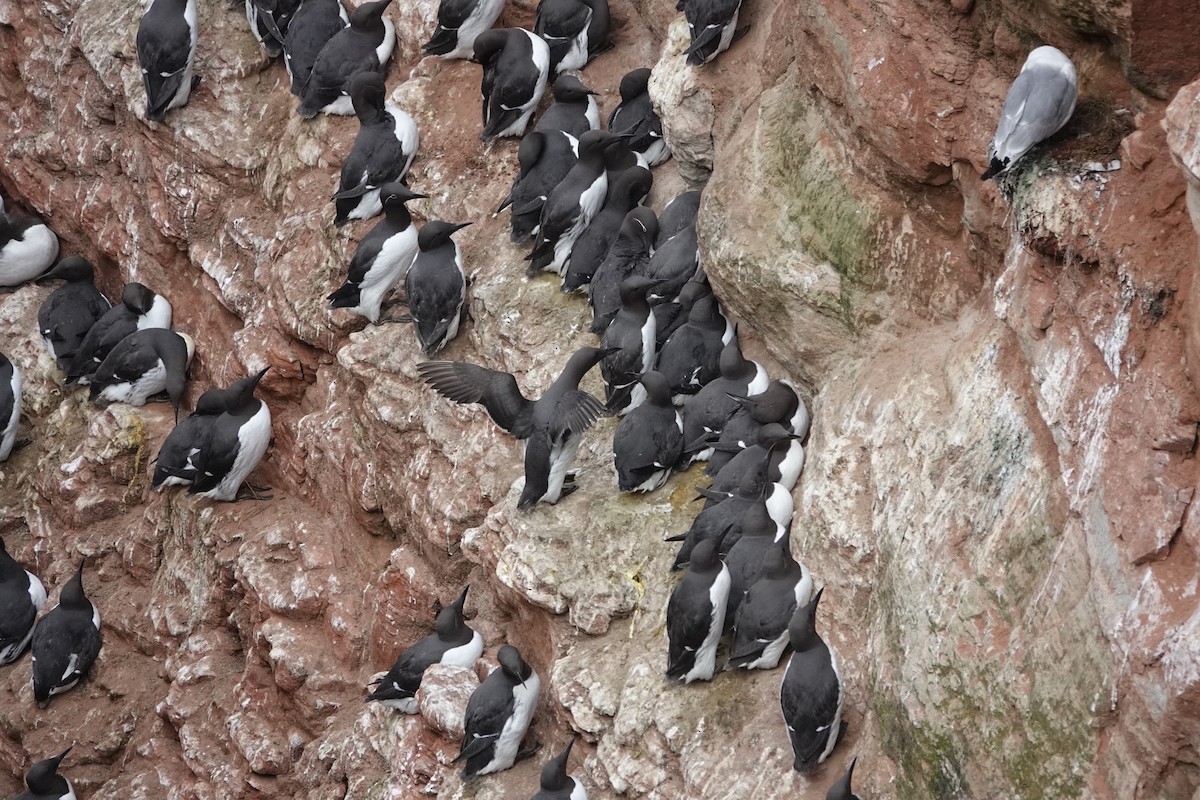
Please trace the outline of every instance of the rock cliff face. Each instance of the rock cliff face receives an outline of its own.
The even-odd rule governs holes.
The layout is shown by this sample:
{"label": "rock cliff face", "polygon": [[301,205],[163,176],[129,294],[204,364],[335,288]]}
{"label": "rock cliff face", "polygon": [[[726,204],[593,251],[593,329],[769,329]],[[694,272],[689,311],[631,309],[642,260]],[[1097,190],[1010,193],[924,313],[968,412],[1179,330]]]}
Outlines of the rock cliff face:
{"label": "rock cliff face", "polygon": [[[691,520],[695,471],[647,498],[616,498],[610,467],[611,419],[586,437],[579,491],[558,506],[517,513],[520,448],[476,411],[447,404],[416,382],[417,343],[407,326],[368,327],[323,307],[368,224],[335,231],[328,197],[357,127],[351,118],[298,119],[281,64],[267,64],[238,14],[216,0],[200,2],[199,91],[162,126],[147,126],[133,42],[140,6],[113,0],[0,0],[0,188],[50,220],[70,252],[91,257],[110,296],[129,278],[143,281],[173,301],[177,326],[199,342],[189,397],[265,365],[276,442],[256,477],[275,487],[271,502],[224,505],[147,492],[147,463],[174,422],[164,407],[98,409],[64,391],[36,332],[36,309],[48,290],[29,286],[0,299],[0,348],[26,371],[25,430],[34,442],[0,467],[0,529],[10,551],[41,574],[54,598],[80,555],[88,556],[87,588],[105,617],[105,646],[90,683],[36,712],[26,661],[0,671],[0,793],[14,793],[29,762],[76,742],[65,770],[87,798],[525,798],[535,793],[540,758],[466,787],[451,767],[471,674],[446,670],[429,681],[417,718],[362,705],[363,689],[466,583],[489,659],[503,640],[515,643],[544,678],[534,731],[551,752],[580,730],[574,761],[593,798],[819,798],[856,752],[860,795],[905,798],[1189,798],[1200,790],[1200,676],[1195,451],[1200,410],[1192,369],[1200,351],[1195,272],[1200,221],[1200,81],[1188,3],[797,2],[746,0],[748,35],[713,64],[695,71],[682,63],[686,32],[670,0],[613,1],[616,47],[584,71],[609,111],[625,70],[656,63],[652,87],[677,158],[657,170],[652,206],[707,180],[699,227],[706,268],[718,293],[751,337],[751,353],[805,389],[814,413],[806,470],[796,490],[795,553],[826,586],[823,631],[840,655],[848,693],[849,736],[814,780],[796,775],[776,702],[780,674],[722,675],[710,686],[666,687],[663,619],[673,550],[659,541]],[[545,386],[575,348],[590,343],[583,306],[548,277],[530,281],[495,209],[515,174],[515,143],[478,144],[478,66],[415,59],[436,4],[402,0],[392,12],[401,38],[388,86],[422,129],[411,185],[432,197],[413,206],[419,217],[477,222],[462,233],[474,320],[444,355],[513,370],[524,387]],[[1005,91],[1029,48],[1045,40],[1069,52],[1080,70],[1081,98],[1073,123],[999,186],[977,180]],[[531,25],[534,2],[517,0],[500,24]]]}

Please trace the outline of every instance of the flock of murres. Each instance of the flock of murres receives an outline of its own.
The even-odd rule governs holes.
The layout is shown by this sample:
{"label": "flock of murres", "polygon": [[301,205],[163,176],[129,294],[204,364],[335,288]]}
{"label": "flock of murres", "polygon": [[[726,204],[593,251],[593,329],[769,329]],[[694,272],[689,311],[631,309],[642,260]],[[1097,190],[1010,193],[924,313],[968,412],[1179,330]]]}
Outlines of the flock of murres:
{"label": "flock of murres", "polygon": [[[562,277],[564,292],[587,292],[600,345],[573,353],[560,376],[536,399],[525,398],[511,374],[457,361],[423,361],[417,371],[434,390],[456,403],[483,405],[496,424],[525,443],[525,481],[518,508],[557,502],[576,488],[571,467],[585,432],[602,414],[620,415],[612,449],[621,492],[652,492],[695,461],[707,461],[706,505],[684,535],[672,570],[687,569],[667,603],[668,679],[685,683],[713,680],[722,637],[729,637],[727,669],[774,669],[791,650],[779,697],[798,772],[809,773],[828,758],[845,728],[838,661],[815,629],[816,610],[823,591],[791,553],[792,490],[803,468],[809,413],[796,390],[742,355],[736,333],[705,278],[695,232],[700,192],[683,192],[658,215],[641,204],[652,186],[651,168],[671,157],[648,91],[650,69],[633,70],[620,81],[621,101],[602,132],[594,94],[577,75],[593,56],[610,48],[608,0],[541,0],[534,29],[492,29],[505,0],[443,0],[425,56],[468,58],[482,66],[483,140],[520,136],[519,172],[500,210],[510,208],[513,243],[533,242],[528,275],[550,270]],[[427,358],[458,335],[468,283],[453,233],[471,223],[428,222],[418,230],[404,204],[421,197],[404,182],[420,142],[411,116],[386,100],[384,73],[396,40],[386,0],[364,3],[348,14],[338,0],[245,0],[247,23],[267,55],[283,56],[301,117],[356,114],[361,126],[333,196],[336,226],[384,215],[354,251],[345,283],[328,296],[331,309],[345,309],[375,322],[410,321]],[[94,403],[171,401],[177,422],[157,453],[152,489],[187,484],[189,493],[223,501],[270,497],[245,481],[261,460],[272,436],[270,410],[254,393],[267,369],[201,395],[192,414],[179,422],[179,408],[196,343],[171,329],[172,309],[167,299],[138,283],[127,283],[116,307],[95,288],[93,266],[78,255],[58,262],[58,238],[40,219],[5,210],[0,197],[0,288],[62,281],[38,309],[39,330],[67,385],[87,385]],[[83,592],[83,562],[61,590],[57,606],[37,620],[48,595],[41,581],[10,557],[0,540],[0,666],[12,664],[31,648],[33,694],[39,708],[86,677],[101,648],[100,614]],[[466,778],[505,770],[538,747],[521,748],[539,696],[540,678],[515,647],[505,643],[497,653],[498,666],[468,700],[459,760]],[[1075,68],[1064,53],[1047,45],[1033,50],[1007,95],[982,178],[998,176],[1069,121],[1077,95]],[[198,30],[196,0],[153,0],[138,26],[137,51],[146,93],[145,117],[155,123],[186,102],[199,79],[193,73]],[[483,656],[484,639],[465,623],[465,590],[436,616],[435,632],[406,649],[366,698],[413,715],[424,671],[434,663],[471,667]],[[738,38],[739,0],[679,0],[692,36],[686,59],[695,68],[712,61]],[[17,446],[22,370],[0,353],[0,462]],[[585,786],[566,772],[573,739],[544,767],[535,800],[586,800]],[[21,798],[75,798],[71,784],[57,769],[71,748],[30,768]],[[605,402],[579,389],[579,381],[597,363],[603,375]],[[383,299],[403,280],[407,315],[383,316]],[[850,800],[853,760],[826,798]],[[548,85],[555,101],[525,133]]]}

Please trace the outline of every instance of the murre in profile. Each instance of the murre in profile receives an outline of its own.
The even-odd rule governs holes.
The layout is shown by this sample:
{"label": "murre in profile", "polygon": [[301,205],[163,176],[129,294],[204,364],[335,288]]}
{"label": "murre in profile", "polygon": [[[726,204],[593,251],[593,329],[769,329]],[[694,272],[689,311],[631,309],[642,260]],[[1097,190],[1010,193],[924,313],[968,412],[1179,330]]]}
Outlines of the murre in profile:
{"label": "murre in profile", "polygon": [[722,633],[730,584],[728,570],[718,556],[719,536],[701,541],[693,551],[688,571],[673,590],[668,603],[666,621],[669,648],[667,678],[688,683],[698,680],[711,680],[715,672],[717,647]]}
{"label": "murre in profile", "polygon": [[102,641],[99,610],[87,599],[82,586],[83,560],[75,574],[62,588],[58,604],[36,624],[32,641],[32,685],[38,708],[44,708],[48,705],[50,697],[70,690],[88,673],[100,652]]}
{"label": "murre in profile", "polygon": [[333,197],[336,209],[335,224],[338,228],[355,219],[369,219],[382,211],[380,189],[385,183],[404,180],[419,147],[419,134],[416,124],[406,112],[385,99],[386,89],[382,75],[369,71],[356,74],[349,82],[349,91],[360,128],[351,150],[342,166],[338,192]]}
{"label": "murre in profile", "polygon": [[620,284],[628,277],[635,274],[644,275],[651,256],[652,248],[657,229],[657,221],[653,210],[643,206],[634,207],[626,216],[617,235],[604,260],[596,270],[588,287],[589,301],[593,315],[591,331],[601,336],[621,308],[619,290]]}
{"label": "murre in profile", "polygon": [[826,794],[826,800],[859,800],[858,796],[854,794],[851,788],[852,775],[857,761],[857,756],[851,762],[846,771],[838,781],[831,785]]}
{"label": "murre in profile", "polygon": [[481,89],[483,118],[483,129],[479,138],[486,142],[500,137],[522,136],[545,90],[549,73],[549,49],[544,40],[532,32],[517,28],[488,30],[477,37],[474,43],[472,61],[481,65],[483,69]]}
{"label": "murre in profile", "polygon": [[2,353],[0,353],[0,427],[0,463],[6,461],[15,447],[21,409],[22,385],[21,370]]}
{"label": "murre in profile", "polygon": [[164,329],[148,329],[134,332],[120,341],[105,358],[91,378],[89,384],[90,400],[95,403],[119,402],[137,406],[144,405],[151,396],[165,391],[174,409],[176,422],[183,395],[187,370],[195,353],[195,342],[189,335]]}
{"label": "murre in profile", "polygon": [[554,101],[540,116],[535,125],[534,131],[562,131],[577,138],[589,130],[596,130],[600,128],[599,113],[595,98],[597,93],[588,88],[574,75],[561,75],[553,82],[552,89]]}
{"label": "murre in profile", "polygon": [[578,161],[577,152],[578,142],[574,137],[561,131],[535,131],[522,137],[518,151],[519,171],[511,190],[497,210],[497,214],[512,205],[510,242],[521,245],[537,233],[542,209],[551,190],[562,181]]}
{"label": "murre in profile", "polygon": [[673,400],[678,405],[682,405],[720,375],[720,358],[726,347],[733,342],[735,335],[734,327],[722,313],[716,297],[710,292],[695,300],[684,323],[664,342],[659,351],[656,367],[668,380],[672,389]]}
{"label": "murre in profile", "polygon": [[550,67],[556,74],[581,70],[593,56],[611,47],[608,38],[610,22],[609,0],[540,0],[536,13],[534,32],[545,39],[549,46],[550,58]]}
{"label": "murre in profile", "polygon": [[[763,426],[773,423],[780,424],[787,433],[793,434],[799,443],[808,434],[809,418],[807,407],[791,385],[781,380],[771,380],[763,393],[750,397],[733,396],[739,407],[726,423],[715,445],[715,451],[710,458],[706,472],[711,475],[717,475],[742,449],[752,446]],[[787,480],[777,479],[786,484]]]}
{"label": "murre in profile", "polygon": [[567,774],[567,764],[569,756],[576,739],[574,736],[562,751],[544,765],[540,778],[540,791],[530,800],[587,800],[587,793],[581,782],[577,779]]}
{"label": "murre in profile", "polygon": [[612,351],[599,364],[605,385],[606,407],[610,413],[621,415],[638,407],[646,397],[646,390],[638,379],[652,368],[655,357],[655,319],[647,299],[648,293],[657,286],[657,281],[638,275],[633,275],[623,281],[620,288],[621,308],[601,338],[601,347]]}
{"label": "murre in profile", "polygon": [[583,376],[607,354],[606,350],[585,346],[571,356],[558,379],[536,400],[530,400],[522,395],[512,374],[461,362],[447,361],[423,362],[417,365],[419,375],[441,395],[459,404],[482,404],[497,425],[525,443],[525,485],[518,503],[518,509],[527,510],[538,502],[554,503],[575,489],[574,476],[567,471],[580,447],[583,433],[605,412],[602,403],[589,393],[579,390],[578,385]]}
{"label": "murre in profile", "polygon": [[438,23],[430,39],[421,46],[424,56],[438,56],[445,59],[456,59],[469,58],[472,54],[476,38],[491,28],[503,10],[505,0],[441,0],[437,14]]}
{"label": "murre in profile", "polygon": [[713,60],[718,55],[728,49],[734,40],[745,33],[745,29],[737,30],[738,15],[740,10],[741,0],[687,0],[683,9],[692,41],[686,52],[688,65],[698,67]]}
{"label": "murre in profile", "polygon": [[59,369],[66,372],[90,328],[111,308],[111,304],[94,285],[94,268],[85,258],[76,256],[62,260],[51,270],[36,280],[40,286],[51,280],[64,280],[64,284],[50,293],[40,306],[38,314],[39,330]]}
{"label": "murre in profile", "polygon": [[348,92],[350,80],[357,74],[365,71],[382,73],[394,49],[396,38],[393,22],[383,15],[392,0],[376,0],[362,4],[349,14],[349,26],[335,33],[319,51],[302,94],[302,101],[296,112],[304,119],[312,119],[319,113],[347,116],[355,112]]}
{"label": "murre in profile", "polygon": [[59,241],[53,231],[40,219],[11,212],[0,211],[0,288],[16,287],[38,277],[54,263],[59,251]]}
{"label": "murre in profile", "polygon": [[618,488],[623,492],[649,492],[661,487],[674,469],[682,452],[683,422],[671,399],[669,388],[664,377],[655,371],[649,371],[640,376],[639,381],[645,392],[645,401],[623,417],[618,425],[614,435],[613,449]]}
{"label": "murre in profile", "polygon": [[837,658],[817,632],[815,623],[817,608],[824,589],[817,591],[809,603],[797,609],[789,624],[790,643],[794,651],[781,684],[781,709],[794,753],[794,769],[802,773],[811,772],[830,755],[846,726],[842,718],[843,696]]}
{"label": "murre in profile", "polygon": [[283,51],[285,66],[291,82],[291,93],[297,96],[302,96],[319,53],[331,38],[349,25],[349,18],[340,0],[302,0],[290,23],[283,42]]}
{"label": "murre in profile", "polygon": [[342,308],[366,318],[373,323],[379,323],[383,299],[389,290],[406,274],[418,251],[418,232],[405,203],[427,196],[412,191],[400,183],[394,182],[380,186],[380,195],[385,217],[360,242],[351,260],[346,280],[342,285],[328,296],[330,309]]}
{"label": "murre in profile", "polygon": [[628,144],[632,150],[643,155],[649,166],[656,166],[670,158],[670,150],[663,136],[661,120],[654,109],[648,91],[648,86],[651,75],[651,68],[641,68],[630,71],[622,78],[619,88],[621,103],[611,112],[608,122],[610,132],[621,134],[631,134]]}
{"label": "murre in profile", "polygon": [[566,293],[583,290],[589,285],[608,254],[621,229],[627,214],[645,198],[654,183],[650,170],[640,166],[635,166],[609,176],[608,187],[603,207],[575,242],[567,268],[563,278],[562,291]]}
{"label": "murre in profile", "polygon": [[986,180],[1007,171],[1036,144],[1051,136],[1063,127],[1073,114],[1077,98],[1077,80],[1075,67],[1064,53],[1052,46],[1041,46],[1031,52],[1007,94],[997,128],[989,149],[987,169],[980,178]]}
{"label": "murre in profile", "polygon": [[465,733],[460,752],[453,762],[466,761],[463,771],[464,778],[497,772],[511,767],[518,759],[536,752],[537,745],[520,752],[520,744],[533,716],[540,688],[539,677],[514,646],[506,644],[498,652],[499,665],[471,695],[466,708],[464,724]]}
{"label": "murre in profile", "polygon": [[737,450],[732,458],[718,471],[710,488],[714,493],[731,492],[736,485],[741,482],[745,474],[754,474],[762,487],[770,483],[778,483],[790,491],[794,486],[804,466],[805,454],[799,438],[777,423],[769,423],[760,427],[754,434],[754,442],[744,447],[742,442],[730,443],[719,441],[714,445],[713,459],[724,450]]}
{"label": "murre in profile", "polygon": [[191,484],[197,477],[196,457],[208,447],[214,429],[213,420],[224,412],[227,402],[228,389],[212,388],[204,392],[198,400],[194,412],[175,427],[167,436],[154,460],[155,468],[151,485],[151,490],[160,490],[166,486]]}
{"label": "murre in profile", "polygon": [[768,535],[782,539],[791,520],[793,505],[789,492],[778,493],[774,486],[764,487],[748,472],[730,495],[719,495],[707,490],[698,490],[699,498],[719,498],[719,502],[703,508],[685,533],[668,537],[664,541],[680,541],[681,545],[671,570],[676,571],[688,563],[694,548],[700,541],[718,536],[722,537],[722,553],[726,552],[744,535]]}
{"label": "murre in profile", "polygon": [[58,773],[58,767],[73,747],[68,747],[65,751],[54,757],[36,762],[25,775],[27,790],[14,797],[13,800],[77,800],[70,781]]}
{"label": "murre in profile", "polygon": [[242,495],[239,491],[244,481],[258,465],[266,451],[271,438],[271,415],[267,404],[255,396],[255,389],[270,367],[265,367],[257,373],[232,384],[227,391],[224,412],[211,419],[212,430],[205,447],[195,454],[196,476],[187,493],[221,501],[235,501],[246,496],[256,499],[269,499],[269,495],[261,497],[256,493],[262,489],[252,487],[248,495]]}
{"label": "murre in profile", "polygon": [[469,668],[483,655],[483,640],[481,635],[466,625],[463,611],[469,586],[462,591],[456,600],[438,613],[435,624],[436,632],[419,640],[401,653],[388,673],[373,684],[377,687],[366,698],[367,702],[375,701],[408,714],[418,714],[416,694],[421,684],[425,670],[434,663]]}
{"label": "murre in profile", "polygon": [[768,549],[763,561],[761,577],[751,586],[740,603],[735,616],[729,668],[754,669],[772,669],[777,666],[790,642],[788,626],[796,610],[810,602],[813,590],[812,575],[792,557],[787,537]]}
{"label": "murre in profile", "polygon": [[586,132],[579,138],[578,153],[580,159],[563,180],[550,193],[543,207],[534,248],[527,258],[530,263],[526,275],[535,276],[543,269],[555,272],[561,276],[565,273],[574,243],[600,210],[607,192],[609,151],[621,140],[606,132],[595,130]]}
{"label": "murre in profile", "polygon": [[153,0],[140,20],[136,36],[136,48],[146,96],[145,119],[161,123],[167,110],[184,106],[200,78],[192,74],[198,38],[197,0]]}
{"label": "murre in profile", "polygon": [[67,371],[66,384],[86,385],[101,363],[119,342],[134,331],[155,328],[170,329],[172,320],[172,307],[165,297],[157,294],[141,283],[132,282],[125,285],[122,291],[122,303],[111,308],[89,329]]}
{"label": "murre in profile", "polygon": [[745,397],[756,395],[765,390],[769,382],[769,377],[761,365],[743,357],[735,331],[734,336],[722,351],[719,359],[720,375],[687,400],[685,407],[685,463],[707,459],[714,449],[706,439],[713,434],[719,435],[727,421],[740,406],[730,395]]}
{"label": "murre in profile", "polygon": [[32,638],[36,617],[47,599],[46,591],[41,581],[31,572],[22,568],[19,563],[8,554],[2,538],[0,540],[0,667],[12,663],[22,654]]}
{"label": "murre in profile", "polygon": [[457,231],[471,224],[434,221],[425,224],[420,230],[418,236],[419,251],[406,276],[406,300],[418,339],[426,357],[431,358],[457,335],[466,298],[466,279],[460,247],[451,237]]}

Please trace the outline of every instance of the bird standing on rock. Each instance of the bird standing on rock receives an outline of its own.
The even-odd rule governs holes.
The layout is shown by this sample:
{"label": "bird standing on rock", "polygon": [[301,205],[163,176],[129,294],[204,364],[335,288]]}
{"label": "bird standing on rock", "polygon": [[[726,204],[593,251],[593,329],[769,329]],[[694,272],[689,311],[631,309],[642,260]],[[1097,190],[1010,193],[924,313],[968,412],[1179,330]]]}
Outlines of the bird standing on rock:
{"label": "bird standing on rock", "polygon": [[562,181],[578,161],[577,151],[578,143],[576,138],[562,131],[541,131],[535,130],[522,138],[518,151],[519,172],[509,193],[497,210],[497,214],[512,205],[510,241],[515,244],[523,244],[536,234],[539,228],[541,212],[550,191]]}
{"label": "bird standing on rock", "polygon": [[1000,120],[989,150],[989,166],[980,179],[986,180],[1007,171],[1036,144],[1051,136],[1064,126],[1073,114],[1077,97],[1077,81],[1075,67],[1066,55],[1054,47],[1041,46],[1031,52],[1006,96]]}
{"label": "bird standing on rock", "polygon": [[686,52],[688,65],[697,67],[712,61],[718,55],[728,49],[734,40],[744,34],[745,29],[737,30],[738,15],[740,10],[741,0],[688,0],[683,8],[691,37],[691,43]]}
{"label": "bird standing on rock", "polygon": [[43,606],[47,598],[44,586],[37,576],[21,567],[8,553],[2,539],[0,539],[0,667],[12,663],[20,656],[32,638],[36,616]]}
{"label": "bird standing on rock", "polygon": [[61,590],[58,604],[36,624],[32,641],[32,682],[35,699],[39,708],[46,708],[51,696],[68,691],[87,675],[98,655],[102,644],[99,610],[87,599],[82,586],[83,560],[76,573]]}
{"label": "bird standing on rock", "polygon": [[464,736],[460,752],[452,763],[465,760],[463,778],[497,772],[511,767],[518,759],[536,753],[537,745],[521,752],[520,744],[533,716],[540,688],[539,676],[521,656],[517,648],[506,644],[498,652],[499,665],[470,696],[465,713]]}
{"label": "bird standing on rock", "polygon": [[480,139],[486,142],[500,137],[522,136],[545,90],[549,73],[549,48],[541,37],[523,28],[491,29],[476,38],[471,60],[483,67],[481,88],[483,128]]}
{"label": "bird standing on rock", "polygon": [[622,307],[601,337],[601,347],[613,350],[600,364],[606,392],[606,406],[609,412],[622,415],[638,407],[645,400],[646,392],[638,378],[652,368],[655,355],[655,318],[646,297],[658,282],[637,274],[623,280],[620,289]]}
{"label": "bird standing on rock", "polygon": [[794,769],[802,773],[811,772],[830,755],[846,726],[842,720],[843,696],[837,658],[817,632],[815,623],[816,611],[824,589],[817,591],[809,603],[797,609],[789,625],[790,643],[794,650],[781,684],[781,708],[794,753]]}
{"label": "bird standing on rock", "polygon": [[562,75],[557,78],[552,86],[554,103],[542,113],[535,126],[534,131],[562,131],[576,138],[589,130],[596,130],[600,128],[599,113],[595,98],[596,93],[582,84],[578,78],[572,75]]}
{"label": "bird standing on rock", "polygon": [[125,285],[122,291],[122,302],[108,311],[89,329],[67,371],[66,384],[86,385],[110,352],[127,336],[135,331],[156,328],[171,329],[173,311],[170,302],[141,283],[133,282]]}
{"label": "bird standing on rock", "polygon": [[668,603],[666,624],[669,646],[667,678],[689,683],[697,680],[711,680],[715,672],[716,652],[723,628],[730,585],[729,571],[718,555],[721,536],[700,541],[693,551],[688,571],[674,589]]}
{"label": "bird standing on rock", "polygon": [[451,237],[457,231],[471,224],[434,221],[423,226],[418,235],[419,251],[406,277],[406,300],[418,339],[426,358],[432,357],[457,335],[466,298],[466,277],[462,262],[461,250]]}
{"label": "bird standing on rock", "polygon": [[198,38],[197,0],[153,0],[141,19],[136,36],[136,47],[146,95],[145,119],[160,123],[167,111],[185,105],[199,78],[192,73]]}
{"label": "bird standing on rock", "polygon": [[316,59],[326,43],[336,34],[349,25],[349,18],[340,0],[303,0],[293,16],[283,41],[283,51],[285,66],[291,82],[291,93],[302,97]]}
{"label": "bird standing on rock", "polygon": [[65,751],[56,756],[35,763],[26,774],[25,779],[28,790],[14,797],[13,800],[76,800],[71,782],[57,772],[59,765],[73,747],[68,747]]}
{"label": "bird standing on rock", "polygon": [[808,604],[812,597],[813,581],[811,574],[791,556],[788,536],[768,550],[763,560],[761,577],[749,587],[736,610],[733,629],[734,633],[728,668],[757,669],[772,669],[777,666],[790,642],[789,623],[798,608]]}
{"label": "bird standing on rock", "polygon": [[638,378],[646,394],[645,401],[622,418],[615,431],[613,444],[614,462],[619,490],[623,492],[646,492],[655,490],[664,484],[678,462],[683,442],[683,422],[672,401],[666,379],[659,373],[650,370]]}
{"label": "bird standing on rock", "polygon": [[621,134],[632,134],[628,144],[632,150],[643,155],[649,166],[656,166],[670,158],[671,153],[663,136],[661,120],[655,111],[647,88],[651,75],[651,68],[640,68],[627,73],[620,82],[619,91],[621,102],[611,113],[608,122],[610,132]]}
{"label": "bird standing on rock", "polygon": [[437,14],[438,23],[431,38],[421,46],[424,56],[438,56],[444,59],[469,58],[472,54],[475,41],[479,35],[490,29],[503,10],[505,0],[441,0]]}
{"label": "bird standing on rock", "polygon": [[383,72],[395,46],[396,37],[393,22],[383,15],[392,0],[376,0],[362,4],[349,14],[349,26],[335,33],[321,49],[317,56],[302,94],[302,101],[296,112],[304,119],[312,119],[319,113],[347,116],[355,112],[349,93],[350,80],[360,72]]}
{"label": "bird standing on rock", "polygon": [[589,393],[579,390],[578,385],[583,376],[610,351],[585,346],[573,354],[557,380],[537,400],[529,400],[522,395],[512,374],[462,362],[448,361],[423,362],[417,365],[419,375],[441,395],[459,404],[477,403],[483,405],[497,425],[525,443],[525,485],[518,503],[518,509],[527,510],[539,502],[555,503],[576,488],[573,475],[567,471],[582,444],[582,435],[604,412],[604,405]]}
{"label": "bird standing on rock", "polygon": [[39,308],[38,318],[39,330],[49,350],[61,371],[66,371],[91,327],[111,308],[111,304],[94,285],[94,270],[92,264],[82,257],[71,257],[61,261],[51,270],[36,280],[40,286],[51,280],[64,280],[65,284],[52,291]]}
{"label": "bird standing on rock", "polygon": [[360,129],[350,152],[342,166],[338,192],[333,195],[336,210],[335,225],[340,228],[352,219],[369,219],[382,211],[381,187],[388,182],[404,180],[419,147],[419,131],[411,117],[396,105],[386,102],[386,87],[383,77],[375,72],[367,71],[356,74],[349,82],[349,92]]}
{"label": "bird standing on rock", "polygon": [[481,635],[466,625],[463,612],[469,585],[454,602],[440,611],[436,619],[436,633],[421,639],[403,651],[387,674],[377,682],[377,686],[366,699],[367,702],[375,701],[408,714],[418,713],[416,694],[422,682],[424,671],[434,664],[471,668],[483,654],[483,640]]}
{"label": "bird standing on rock", "polygon": [[89,395],[92,403],[119,402],[137,406],[144,405],[152,395],[165,391],[174,409],[177,423],[179,407],[183,397],[186,373],[194,355],[195,343],[191,336],[163,329],[148,329],[132,333],[118,343],[99,366],[89,381]]}
{"label": "bird standing on rock", "polygon": [[540,0],[535,19],[534,32],[545,39],[550,49],[550,68],[557,73],[581,70],[593,56],[611,47],[608,38],[610,15],[608,0]]}
{"label": "bird standing on rock", "polygon": [[601,336],[621,308],[619,289],[621,283],[628,277],[635,274],[644,274],[651,257],[652,247],[657,231],[657,222],[654,211],[642,205],[631,210],[626,216],[619,231],[604,260],[596,270],[589,284],[589,303],[593,313],[592,332]]}

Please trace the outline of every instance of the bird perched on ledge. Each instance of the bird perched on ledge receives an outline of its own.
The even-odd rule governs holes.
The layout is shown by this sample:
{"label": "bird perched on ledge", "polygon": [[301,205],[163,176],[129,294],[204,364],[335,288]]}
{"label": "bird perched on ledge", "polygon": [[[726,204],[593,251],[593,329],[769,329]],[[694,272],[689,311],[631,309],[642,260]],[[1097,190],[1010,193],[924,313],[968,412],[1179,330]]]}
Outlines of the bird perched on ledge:
{"label": "bird perched on ledge", "polygon": [[998,126],[989,149],[989,166],[980,179],[986,180],[1007,171],[1036,144],[1051,136],[1063,127],[1073,114],[1077,97],[1077,80],[1075,67],[1066,55],[1054,47],[1041,46],[1031,52],[1007,94]]}

